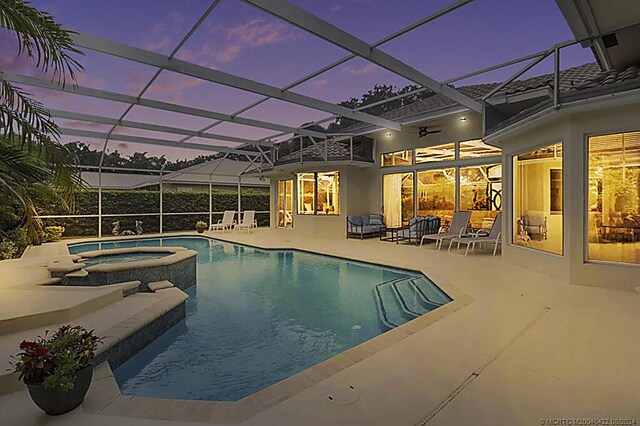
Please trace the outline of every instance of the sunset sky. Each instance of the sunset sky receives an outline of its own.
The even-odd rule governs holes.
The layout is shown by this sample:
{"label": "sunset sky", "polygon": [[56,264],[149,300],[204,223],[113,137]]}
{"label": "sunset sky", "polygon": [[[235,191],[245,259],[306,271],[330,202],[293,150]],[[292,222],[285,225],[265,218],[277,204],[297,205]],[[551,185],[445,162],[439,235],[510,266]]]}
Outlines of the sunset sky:
{"label": "sunset sky", "polygon": [[[494,64],[548,48],[573,36],[553,0],[476,0],[470,4],[382,46],[383,50],[440,81]],[[178,54],[178,58],[279,87],[284,86],[349,53],[237,0],[223,0]],[[36,0],[31,4],[52,14],[68,28],[165,54],[169,54],[211,3],[207,0],[92,0]],[[372,43],[450,4],[453,0],[294,0],[295,4],[366,41]],[[144,96],[150,98],[231,114],[262,96],[164,71]],[[410,82],[361,59],[355,59],[292,90],[335,103],[351,97],[358,97],[376,84],[406,85]],[[155,68],[87,51],[81,61],[86,70],[77,78],[80,85],[137,96],[154,73]],[[58,92],[24,87],[47,107],[119,118],[128,105]],[[298,127],[302,123],[323,118],[329,114],[271,99],[241,116]],[[125,119],[173,126],[196,130],[210,124],[211,120],[135,106]],[[5,30],[0,30],[0,69],[37,76],[31,61],[16,57],[15,44]],[[154,155],[165,154],[169,160],[194,157],[202,152],[112,141],[109,148],[129,154],[135,151],[146,151]],[[226,123],[213,128],[209,132],[254,139],[268,136],[277,132]],[[593,61],[591,52],[578,46],[563,50],[562,69]],[[516,66],[457,83],[461,85],[502,80],[517,70]],[[176,140],[181,136],[128,129],[117,129],[116,133]],[[111,126],[57,120],[61,126],[107,132]],[[526,76],[550,72],[552,63],[549,59],[533,69]],[[192,138],[192,143],[225,144],[207,139]],[[99,148],[103,141],[85,140]],[[79,139],[64,136],[64,141]]]}

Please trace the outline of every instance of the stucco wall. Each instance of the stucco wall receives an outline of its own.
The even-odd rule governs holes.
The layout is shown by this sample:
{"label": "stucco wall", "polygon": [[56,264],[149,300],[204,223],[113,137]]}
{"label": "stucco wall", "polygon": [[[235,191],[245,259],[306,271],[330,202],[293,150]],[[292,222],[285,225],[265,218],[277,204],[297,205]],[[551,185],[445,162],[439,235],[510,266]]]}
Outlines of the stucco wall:
{"label": "stucco wall", "polygon": [[[308,236],[316,238],[345,238],[346,217],[349,211],[349,192],[354,196],[353,205],[367,202],[366,196],[360,196],[358,190],[363,184],[363,178],[356,172],[351,172],[351,168],[343,165],[330,167],[317,163],[309,163],[289,168],[286,173],[278,173],[270,175],[272,189],[271,194],[271,226],[276,229],[277,221],[277,181],[283,179],[294,179],[294,194],[297,194],[296,174],[306,172],[339,171],[340,205],[340,215],[299,215],[297,209],[296,197],[294,197],[293,222],[293,229],[281,229],[282,232],[291,232],[301,236]],[[350,179],[352,173],[354,177]]]}
{"label": "stucco wall", "polygon": [[[503,255],[507,261],[579,284],[627,290],[633,290],[640,285],[640,265],[587,262],[585,248],[587,219],[586,210],[586,135],[640,130],[640,101],[627,98],[624,105],[615,105],[616,99],[597,105],[586,103],[582,106],[562,109],[545,119],[530,123],[529,127],[514,131],[493,141],[503,145]],[[293,173],[309,171],[340,170],[341,212],[339,216],[330,217],[298,215],[294,207],[294,228],[285,232],[328,238],[344,238],[346,215],[380,211],[382,203],[381,183],[383,174],[438,167],[437,163],[379,169],[380,154],[405,149],[480,138],[482,126],[478,114],[465,114],[466,121],[459,120],[463,114],[430,122],[429,127],[444,131],[418,139],[417,126],[405,126],[403,132],[381,131],[370,134],[376,141],[375,167],[359,168],[348,166],[318,168],[318,164],[303,165],[288,171],[290,177],[295,178]],[[551,221],[563,221],[563,256],[511,244],[514,227],[513,208],[513,155],[552,144],[563,141],[563,216],[549,216]],[[276,224],[275,215],[277,207],[276,192],[277,179],[285,177],[285,173],[272,176],[272,227]],[[542,194],[542,207],[548,212],[548,191]]]}
{"label": "stucco wall", "polygon": [[[506,212],[503,233],[506,237],[502,254],[511,262],[568,280],[573,284],[578,284],[628,290],[633,290],[640,285],[640,265],[587,261],[585,244],[587,231],[586,197],[587,159],[586,145],[588,135],[615,133],[640,129],[640,103],[635,103],[617,106],[603,105],[597,109],[586,111],[567,109],[556,114],[557,118],[533,124],[530,129],[515,132],[499,140],[503,145],[503,178],[505,195],[503,204]],[[511,244],[513,232],[512,197],[512,155],[537,147],[553,143],[559,140],[563,141],[564,256],[548,254]]]}
{"label": "stucco wall", "polygon": [[[560,278],[569,280],[569,259],[565,256],[544,252],[513,244],[514,227],[513,206],[513,156],[539,147],[546,146],[563,141],[563,157],[562,161],[563,175],[563,187],[566,194],[568,185],[566,179],[571,173],[571,168],[567,161],[569,154],[570,141],[569,120],[565,118],[555,120],[543,126],[537,126],[527,131],[522,132],[500,141],[503,147],[503,256],[509,261],[525,267],[541,271]],[[567,197],[563,197],[563,219],[566,224],[566,218],[571,217],[572,206],[567,201]],[[563,230],[563,244],[565,253],[567,243],[573,236],[565,226]],[[549,186],[542,184],[545,189]],[[545,205],[545,201],[539,200]]]}

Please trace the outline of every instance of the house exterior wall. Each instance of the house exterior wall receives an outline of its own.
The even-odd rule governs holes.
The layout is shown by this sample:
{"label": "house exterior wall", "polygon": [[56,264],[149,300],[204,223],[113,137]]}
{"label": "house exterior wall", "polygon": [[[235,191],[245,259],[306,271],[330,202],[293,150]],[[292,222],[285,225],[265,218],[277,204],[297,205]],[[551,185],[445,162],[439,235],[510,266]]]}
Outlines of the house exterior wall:
{"label": "house exterior wall", "polygon": [[[501,141],[503,152],[503,242],[502,255],[509,261],[525,267],[542,271],[546,271],[547,274],[569,280],[569,262],[566,256],[545,252],[513,244],[514,223],[513,156],[541,147],[563,141],[563,155],[562,159],[563,175],[563,190],[565,195],[570,184],[566,177],[572,175],[571,152],[571,140],[568,119],[560,119],[543,126],[537,126],[530,130]],[[547,186],[543,184],[544,189],[542,199],[537,203],[533,200],[528,200],[536,205],[536,209],[541,206],[546,216],[550,217],[549,211]],[[568,201],[567,197],[563,197],[563,212],[562,219],[565,225],[573,215],[573,205]],[[566,246],[568,241],[575,237],[567,227],[563,226],[563,251],[567,254]]]}
{"label": "house exterior wall", "polygon": [[[271,227],[276,229],[278,208],[277,197],[277,186],[279,180],[288,179],[294,179],[294,189],[293,228],[281,229],[282,232],[292,232],[297,235],[318,238],[346,238],[346,216],[355,212],[363,212],[368,211],[369,197],[367,193],[369,175],[368,168],[343,165],[335,166],[330,166],[320,163],[308,163],[293,167],[285,173],[276,173],[269,176],[271,180]],[[297,190],[296,173],[313,172],[336,171],[340,172],[339,179],[339,215],[303,215],[297,213]]]}
{"label": "house exterior wall", "polygon": [[[375,139],[374,165],[366,167],[345,164],[337,167],[325,166],[322,162],[309,163],[289,167],[287,173],[278,173],[270,174],[271,184],[271,218],[272,228],[277,226],[277,181],[286,178],[294,179],[294,193],[297,197],[296,173],[336,170],[340,171],[340,216],[322,216],[298,215],[294,198],[293,228],[282,231],[303,235],[326,238],[345,238],[346,215],[353,214],[378,213],[382,211],[382,182],[384,174],[419,169],[439,168],[441,163],[425,163],[417,165],[380,168],[380,158],[382,153],[481,138],[482,125],[480,115],[469,113],[443,118],[431,126],[442,130],[441,133],[431,134],[424,138],[418,138],[418,126],[408,126],[401,132],[383,130],[367,135]],[[466,121],[461,121],[460,117],[465,117]],[[476,164],[485,160],[475,160]]]}
{"label": "house exterior wall", "polygon": [[[380,155],[384,153],[402,150],[438,145],[452,142],[479,139],[482,135],[482,120],[480,114],[470,113],[457,114],[439,119],[431,120],[426,124],[419,124],[404,126],[403,131],[399,132],[387,130],[383,130],[367,135],[375,139],[376,155],[376,162],[379,166]],[[441,130],[441,132],[430,134],[422,138],[418,138],[418,127],[422,125],[427,126],[431,130]],[[392,135],[387,136],[388,132]]]}
{"label": "house exterior wall", "polygon": [[[571,283],[632,291],[640,285],[640,265],[588,261],[586,251],[588,216],[586,210],[587,178],[587,136],[595,134],[606,134],[640,130],[640,102],[636,99],[619,105],[602,103],[599,107],[589,104],[574,108],[562,109],[545,119],[490,141],[502,145],[502,167],[503,255],[507,261],[563,279]],[[341,215],[332,217],[297,215],[297,205],[293,211],[294,229],[282,231],[318,237],[345,238],[346,215],[381,211],[383,174],[442,167],[444,163],[428,163],[406,166],[380,168],[381,153],[481,138],[482,127],[479,115],[467,114],[463,123],[458,115],[431,122],[429,127],[443,129],[442,133],[429,135],[425,138],[418,138],[416,126],[406,126],[402,132],[379,131],[369,135],[376,141],[374,166],[365,169],[343,164],[339,167],[321,167],[321,163],[311,163],[300,166],[287,175],[272,176],[272,227],[276,224],[277,202],[277,180],[286,176],[294,179],[294,193],[298,194],[295,185],[295,172],[340,170]],[[563,171],[563,215],[557,216],[549,214],[549,181],[542,184],[546,190],[538,200],[529,200],[548,214],[549,221],[563,222],[563,254],[553,254],[513,244],[514,225],[513,184],[513,156],[559,142],[563,143],[562,167]],[[453,163],[461,166],[479,164],[485,159],[457,160]],[[547,165],[543,175],[548,179],[548,169],[558,167],[560,160]]]}
{"label": "house exterior wall", "polygon": [[[535,124],[529,129],[513,133],[499,140],[503,147],[503,180],[505,195],[503,204],[505,213],[503,228],[504,241],[503,254],[507,260],[525,267],[535,269],[550,275],[566,279],[569,283],[633,291],[639,284],[640,265],[630,264],[588,261],[586,248],[588,219],[587,208],[587,192],[588,164],[587,139],[589,135],[616,133],[640,129],[640,103],[636,103],[617,106],[605,106],[587,111],[561,111],[558,118]],[[558,141],[563,141],[563,194],[564,252],[563,256],[546,253],[512,244],[513,239],[513,155],[538,147],[551,144]]]}

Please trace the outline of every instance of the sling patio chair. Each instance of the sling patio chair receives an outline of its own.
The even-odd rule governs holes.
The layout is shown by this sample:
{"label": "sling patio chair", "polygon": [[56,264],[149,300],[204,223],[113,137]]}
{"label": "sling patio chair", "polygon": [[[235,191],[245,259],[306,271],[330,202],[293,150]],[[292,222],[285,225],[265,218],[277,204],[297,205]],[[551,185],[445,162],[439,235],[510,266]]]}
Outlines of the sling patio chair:
{"label": "sling patio chair", "polygon": [[443,240],[450,239],[457,237],[461,237],[469,232],[469,227],[468,225],[471,214],[469,211],[456,211],[453,216],[449,228],[446,232],[440,232],[436,234],[427,234],[422,236],[420,242],[420,248],[426,240],[432,240],[436,243],[435,247],[440,251]]}
{"label": "sling patio chair", "polygon": [[225,230],[229,230],[233,229],[234,225],[236,224],[235,219],[235,211],[225,211],[222,220],[220,220],[215,224],[210,224],[210,231],[216,231],[216,230],[224,232]]}
{"label": "sling patio chair", "polygon": [[243,216],[242,221],[234,226],[234,230],[246,229],[248,234],[252,228],[256,227],[255,218],[255,210],[245,210]]}

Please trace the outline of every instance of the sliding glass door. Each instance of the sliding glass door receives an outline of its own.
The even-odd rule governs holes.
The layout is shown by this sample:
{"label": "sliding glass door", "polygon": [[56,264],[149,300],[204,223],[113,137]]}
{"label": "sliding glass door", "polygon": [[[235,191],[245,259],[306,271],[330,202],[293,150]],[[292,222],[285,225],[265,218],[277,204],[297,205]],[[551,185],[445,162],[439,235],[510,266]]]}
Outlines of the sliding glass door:
{"label": "sliding glass door", "polygon": [[491,164],[478,166],[462,167],[459,169],[460,177],[459,191],[460,195],[460,211],[471,211],[470,223],[473,228],[490,228],[494,219],[501,210],[502,184],[502,164]]}
{"label": "sliding glass door", "polygon": [[278,205],[277,226],[280,228],[291,228],[293,225],[293,180],[290,179],[278,181],[278,199],[277,201]]}
{"label": "sliding glass door", "polygon": [[434,215],[440,217],[443,223],[449,223],[455,210],[456,204],[456,168],[453,167],[445,169],[418,171],[417,176],[418,185],[417,189],[418,205],[418,214],[421,216]]}

